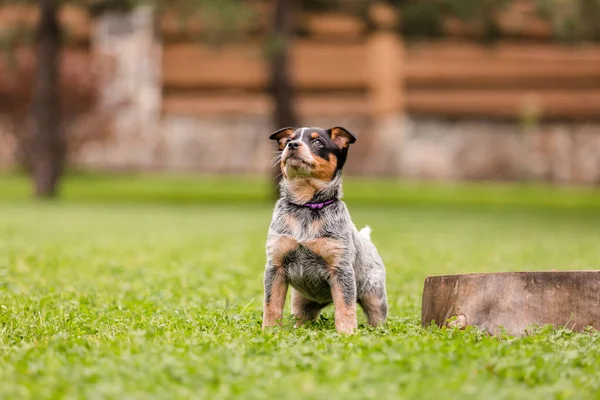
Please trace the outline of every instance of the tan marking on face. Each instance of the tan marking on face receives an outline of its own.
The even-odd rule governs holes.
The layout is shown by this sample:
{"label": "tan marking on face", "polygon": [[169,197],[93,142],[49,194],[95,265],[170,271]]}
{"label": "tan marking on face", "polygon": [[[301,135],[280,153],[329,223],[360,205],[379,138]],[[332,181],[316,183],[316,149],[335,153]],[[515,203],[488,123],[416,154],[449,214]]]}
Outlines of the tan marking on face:
{"label": "tan marking on face", "polygon": [[294,134],[291,134],[290,139],[294,140],[296,137],[296,133],[292,133]]}
{"label": "tan marking on face", "polygon": [[279,149],[280,151],[284,149],[286,145],[287,141],[287,138],[281,138],[283,139],[279,139],[278,142]]}
{"label": "tan marking on face", "polygon": [[283,311],[288,287],[288,284],[284,275],[283,269],[278,269],[271,290],[271,294],[269,302],[266,301],[266,296],[265,296],[263,308],[263,328],[282,324]]}
{"label": "tan marking on face", "polygon": [[361,299],[361,304],[364,311],[367,317],[368,323],[372,326],[376,326],[384,321],[384,316],[382,312],[381,307],[383,303],[382,299],[377,296],[373,293],[366,293]]}
{"label": "tan marking on face", "polygon": [[313,168],[312,175],[314,178],[325,181],[331,181],[335,173],[336,168],[337,164],[337,157],[333,154],[329,154],[328,160],[320,157],[315,157],[315,167]]}
{"label": "tan marking on face", "polygon": [[286,129],[278,134],[277,137],[278,146],[280,151],[284,149],[286,145],[287,141],[288,138],[292,135],[293,131],[293,129]]}
{"label": "tan marking on face", "polygon": [[298,247],[298,243],[293,237],[286,235],[280,235],[268,240],[267,245],[267,252],[270,259],[273,265],[279,268],[283,268],[283,259],[285,255],[294,250]]}
{"label": "tan marking on face", "polygon": [[288,177],[287,172],[285,166],[285,162],[283,160],[283,156],[280,163],[280,167],[282,175],[286,180]]}
{"label": "tan marking on face", "polygon": [[344,300],[343,293],[339,284],[335,278],[332,279],[331,289],[332,297],[335,308],[335,322],[336,330],[340,333],[350,334],[353,333],[357,326],[356,306],[356,302],[352,302],[348,305]]}
{"label": "tan marking on face", "polygon": [[315,139],[319,137],[319,136],[318,132],[312,132],[311,135],[311,139]]}
{"label": "tan marking on face", "polygon": [[343,148],[348,148],[350,139],[347,135],[343,130],[338,128],[334,128],[331,132],[331,137],[333,141],[338,147]]}
{"label": "tan marking on face", "polygon": [[331,270],[336,270],[339,259],[343,251],[343,247],[341,243],[337,240],[329,238],[319,238],[303,242],[304,246],[317,255],[324,259],[327,265]]}

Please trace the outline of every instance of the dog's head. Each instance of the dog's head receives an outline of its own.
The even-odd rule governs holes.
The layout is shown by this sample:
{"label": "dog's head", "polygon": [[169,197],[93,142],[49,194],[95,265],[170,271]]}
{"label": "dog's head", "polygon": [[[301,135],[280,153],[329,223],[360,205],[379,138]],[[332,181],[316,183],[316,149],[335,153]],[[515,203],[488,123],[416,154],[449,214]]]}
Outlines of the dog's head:
{"label": "dog's head", "polygon": [[286,127],[271,134],[270,139],[278,141],[281,157],[280,165],[282,173],[285,179],[292,179],[296,177],[308,177],[327,182],[335,178],[341,172],[346,160],[349,146],[356,141],[355,136],[343,127],[335,127],[330,129],[312,128],[296,128]]}

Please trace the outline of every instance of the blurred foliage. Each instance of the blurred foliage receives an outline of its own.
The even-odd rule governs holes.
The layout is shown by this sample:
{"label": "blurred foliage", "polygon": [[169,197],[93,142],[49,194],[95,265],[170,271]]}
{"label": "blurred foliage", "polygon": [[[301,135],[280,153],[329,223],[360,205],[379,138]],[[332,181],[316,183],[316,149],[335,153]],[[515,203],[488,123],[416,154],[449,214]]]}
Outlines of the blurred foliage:
{"label": "blurred foliage", "polygon": [[[254,7],[255,1],[234,0],[104,0],[56,0],[60,3],[78,4],[84,6],[95,16],[107,10],[127,10],[140,4],[149,4],[158,8],[157,16],[169,11],[176,15],[182,27],[200,21],[202,29],[196,30],[192,39],[215,45],[223,45],[240,39],[243,35],[257,30],[261,22]],[[450,20],[463,22],[478,32],[472,38],[490,42],[502,38],[504,34],[498,23],[498,15],[512,5],[529,3],[521,0],[388,0],[383,2],[389,4],[398,10],[401,18],[397,26],[398,32],[409,39],[432,38],[444,36],[446,23]],[[574,43],[586,40],[600,41],[600,0],[530,0],[530,4],[545,21],[551,25],[552,39]],[[366,20],[369,26],[374,26],[369,19],[368,10],[373,1],[367,0],[297,0],[296,4],[300,11],[323,12],[339,12],[358,16]],[[0,51],[8,52],[16,43],[31,42],[31,36],[24,27],[0,27]],[[8,4],[37,4],[32,0],[0,0],[0,6]]]}
{"label": "blurred foliage", "polygon": [[[180,25],[184,27],[193,21],[201,21],[202,27],[195,39],[217,46],[235,41],[252,29],[256,19],[256,13],[247,3],[241,0],[151,0],[145,3],[154,5],[157,10],[157,15],[167,12],[172,12],[177,15]],[[135,0],[128,0],[134,3]]]}
{"label": "blurred foliage", "polygon": [[[398,25],[398,32],[408,39],[433,38],[444,36],[444,24],[450,19],[462,21],[475,28],[478,33],[475,37],[480,40],[490,42],[505,36],[498,23],[498,16],[510,6],[518,3],[523,4],[527,3],[520,0],[388,0],[384,2],[398,9],[402,19]],[[600,40],[600,0],[531,0],[531,4],[539,16],[550,23],[554,40],[574,42],[587,40],[596,41]],[[318,12],[335,11],[369,18],[366,9],[374,2],[367,0],[302,0],[300,3],[303,10]]]}
{"label": "blurred foliage", "polygon": [[600,41],[600,0],[537,0],[538,7],[542,16],[552,24],[553,31],[558,39],[570,42],[577,42],[587,40]]}
{"label": "blurred foliage", "polygon": [[[183,26],[193,20],[201,20],[203,29],[197,39],[216,44],[220,44],[236,39],[250,29],[256,20],[256,14],[246,1],[240,0],[87,0],[57,0],[57,4],[72,4],[86,8],[90,13],[94,17],[108,11],[127,11],[139,5],[149,5],[155,7],[159,16],[162,12],[174,12]],[[17,39],[21,43],[23,39],[30,37],[25,30],[20,30],[13,35],[14,28],[0,27],[0,46],[6,48],[12,46]],[[37,1],[29,0],[0,0],[0,7],[7,5],[37,5]]]}
{"label": "blurred foliage", "polygon": [[16,24],[13,26],[3,28],[0,34],[0,55],[6,63],[10,70],[16,68],[16,61],[14,55],[14,50],[17,45],[22,44],[29,44],[33,43],[33,31],[22,24]]}
{"label": "blurred foliage", "polygon": [[471,23],[475,22],[481,24],[481,38],[485,41],[493,41],[499,39],[502,35],[502,31],[497,22],[497,15],[508,7],[512,2],[512,0],[463,0],[459,1],[453,1],[447,2],[448,6],[447,14],[451,16]]}
{"label": "blurred foliage", "polygon": [[340,11],[355,15],[361,15],[365,13],[365,9],[373,2],[366,0],[298,0],[299,6],[302,10],[317,12],[323,12]]}
{"label": "blurred foliage", "polygon": [[[97,15],[107,10],[127,10],[139,4],[149,4],[155,6],[159,14],[165,11],[175,12],[183,26],[194,20],[201,20],[203,28],[195,39],[218,45],[237,40],[242,35],[255,29],[259,22],[252,1],[237,0],[81,0],[56,0],[60,3],[78,4],[87,7],[92,15]],[[478,32],[478,38],[485,41],[492,41],[502,37],[503,33],[498,24],[498,14],[515,3],[525,4],[522,0],[389,0],[383,1],[399,10],[402,17],[397,30],[407,38],[430,38],[444,36],[444,23],[449,19],[459,20],[476,27]],[[600,0],[530,0],[538,15],[550,23],[554,39],[573,43],[586,40],[600,41]],[[300,10],[316,12],[340,12],[359,16],[368,20],[368,8],[374,2],[370,0],[296,0]],[[26,30],[2,27],[0,31],[0,50],[10,49],[15,40],[26,41],[31,39]],[[0,7],[7,4],[37,4],[32,0],[0,0]]]}

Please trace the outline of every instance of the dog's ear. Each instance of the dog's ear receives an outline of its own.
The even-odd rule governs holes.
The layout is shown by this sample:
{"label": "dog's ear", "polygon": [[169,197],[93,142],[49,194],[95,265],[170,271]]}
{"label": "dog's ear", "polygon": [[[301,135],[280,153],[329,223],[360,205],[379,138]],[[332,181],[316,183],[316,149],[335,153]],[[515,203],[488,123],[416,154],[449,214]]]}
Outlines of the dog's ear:
{"label": "dog's ear", "polygon": [[285,147],[286,140],[290,137],[295,130],[295,128],[291,127],[285,127],[274,132],[270,135],[269,139],[278,141],[280,151],[281,149],[282,151]]}
{"label": "dog's ear", "polygon": [[346,129],[342,127],[334,127],[328,130],[328,131],[333,141],[336,145],[342,149],[347,149],[350,145],[356,141],[356,137],[350,132]]}

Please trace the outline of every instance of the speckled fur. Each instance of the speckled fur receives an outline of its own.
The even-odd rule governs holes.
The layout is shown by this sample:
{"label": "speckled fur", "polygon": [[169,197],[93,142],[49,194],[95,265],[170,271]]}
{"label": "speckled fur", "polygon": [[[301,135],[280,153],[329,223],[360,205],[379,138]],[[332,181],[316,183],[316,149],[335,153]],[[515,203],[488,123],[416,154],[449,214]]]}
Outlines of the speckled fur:
{"label": "speckled fur", "polygon": [[[321,309],[334,302],[336,310],[336,328],[339,332],[352,333],[356,327],[356,303],[360,304],[367,316],[368,322],[374,326],[385,322],[387,314],[387,300],[385,283],[386,275],[383,262],[370,238],[370,227],[358,232],[342,199],[342,184],[341,171],[347,151],[347,143],[345,148],[333,151],[338,158],[343,158],[329,181],[310,182],[310,173],[290,178],[290,174],[285,174],[280,187],[281,197],[276,203],[267,238],[267,261],[264,280],[265,298],[264,304],[265,310],[263,326],[271,326],[277,323],[276,319],[281,317],[284,305],[282,301],[272,304],[271,298],[275,292],[280,293],[286,289],[289,284],[292,288],[292,312],[300,324],[316,319]],[[307,184],[314,184],[317,188],[309,202],[313,203],[336,199],[335,203],[316,210],[304,206],[298,202],[298,179],[307,179]],[[303,129],[330,135],[331,130],[326,131],[319,128],[302,128],[288,132],[289,136],[298,138]],[[310,145],[311,135],[301,136],[306,146]],[[340,143],[332,141],[328,145]]]}

